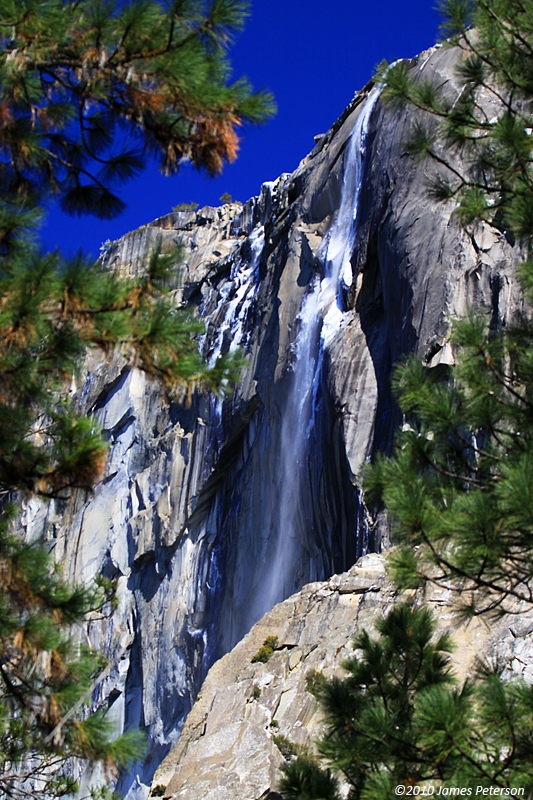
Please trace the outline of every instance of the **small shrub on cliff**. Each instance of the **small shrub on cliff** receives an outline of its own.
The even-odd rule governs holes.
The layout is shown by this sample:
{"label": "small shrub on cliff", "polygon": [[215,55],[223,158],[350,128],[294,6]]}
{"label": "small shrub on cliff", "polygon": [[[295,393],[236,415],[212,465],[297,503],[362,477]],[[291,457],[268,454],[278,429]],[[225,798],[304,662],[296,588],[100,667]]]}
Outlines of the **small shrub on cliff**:
{"label": "small shrub on cliff", "polygon": [[299,757],[316,765],[317,761],[315,756],[311,755],[309,748],[307,746],[295,743],[290,740],[285,736],[281,734],[276,734],[271,738],[283,757],[287,762]]}
{"label": "small shrub on cliff", "polygon": [[312,694],[316,694],[318,690],[319,684],[325,680],[324,676],[320,671],[315,669],[312,669],[307,672],[305,677],[306,681],[306,690]]}
{"label": "small shrub on cliff", "polygon": [[224,204],[235,204],[239,206],[243,205],[241,201],[235,200],[234,201],[232,197],[229,193],[225,193],[220,197],[220,201]]}
{"label": "small shrub on cliff", "polygon": [[296,747],[288,738],[283,735],[279,734],[272,737],[274,743],[286,761],[291,759],[290,758],[298,755]]}
{"label": "small shrub on cliff", "polygon": [[269,660],[278,644],[278,636],[270,636],[265,639],[263,644],[256,654],[252,657],[252,663],[257,662],[261,662],[265,663]]}
{"label": "small shrub on cliff", "polygon": [[194,212],[199,208],[199,204],[195,202],[186,203],[182,202],[173,207],[172,210],[175,212],[182,212],[180,211],[189,212]]}

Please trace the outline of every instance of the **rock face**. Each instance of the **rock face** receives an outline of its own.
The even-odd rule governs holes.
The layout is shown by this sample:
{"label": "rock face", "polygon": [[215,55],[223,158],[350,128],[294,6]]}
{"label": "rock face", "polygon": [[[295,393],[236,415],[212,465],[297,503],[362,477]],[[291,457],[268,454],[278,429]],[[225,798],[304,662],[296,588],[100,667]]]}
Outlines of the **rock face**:
{"label": "rock face", "polygon": [[[385,573],[384,558],[379,555],[367,555],[348,571],[325,582],[310,584],[265,615],[233,650],[212,667],[183,729],[179,742],[157,770],[153,780],[153,789],[165,787],[164,797],[183,800],[276,800],[284,744],[304,745],[312,749],[314,740],[323,732],[319,705],[306,690],[306,675],[317,669],[328,677],[342,673],[340,662],[353,654],[352,639],[361,630],[373,631],[376,621],[387,613],[398,598]],[[490,626],[478,619],[460,628],[450,611],[450,597],[446,591],[433,587],[424,599],[437,620],[437,635],[449,630],[457,647],[451,657],[457,680],[463,681],[469,674],[477,655],[497,659],[504,666],[509,677],[518,675],[533,683],[533,610],[516,617],[507,617]],[[277,636],[278,642],[275,652],[266,663],[254,663],[252,659],[268,636]]]}
{"label": "rock face", "polygon": [[[355,476],[376,449],[389,446],[398,420],[388,385],[391,367],[404,353],[415,350],[432,365],[450,358],[446,337],[447,317],[463,313],[469,302],[484,305],[500,323],[512,318],[519,304],[511,247],[502,234],[486,228],[470,238],[453,223],[451,207],[431,205],[425,194],[426,165],[413,165],[402,148],[413,120],[412,110],[384,108],[370,85],[360,93],[296,171],[262,187],[260,195],[246,203],[168,215],[112,244],[102,258],[105,266],[126,274],[142,270],[143,259],[159,237],[165,246],[181,242],[185,254],[184,283],[176,298],[192,303],[207,323],[201,345],[211,362],[228,349],[241,347],[248,359],[234,396],[224,402],[198,392],[189,403],[170,402],[160,387],[116,358],[104,363],[92,353],[79,386],[72,388],[81,411],[96,415],[111,444],[107,475],[91,497],[77,496],[63,504],[28,503],[22,520],[28,537],[45,532],[69,579],[88,581],[99,571],[117,580],[119,605],[109,621],[91,623],[89,634],[95,646],[104,649],[114,665],[96,700],[109,704],[120,728],[143,725],[149,736],[149,759],[124,778],[119,790],[132,799],[146,797],[153,772],[175,741],[209,666],[236,644],[265,612],[303,586],[349,568],[363,552],[380,551],[387,542],[387,526],[372,522],[361,502]],[[414,62],[412,69],[433,75],[453,92],[453,50],[435,49]]]}

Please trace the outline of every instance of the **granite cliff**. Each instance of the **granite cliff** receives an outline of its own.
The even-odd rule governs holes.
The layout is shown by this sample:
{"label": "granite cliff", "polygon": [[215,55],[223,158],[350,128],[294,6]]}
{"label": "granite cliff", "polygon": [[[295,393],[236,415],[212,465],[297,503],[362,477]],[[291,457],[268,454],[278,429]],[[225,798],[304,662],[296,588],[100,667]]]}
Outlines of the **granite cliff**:
{"label": "granite cliff", "polygon": [[[113,665],[95,700],[109,705],[120,729],[142,725],[150,738],[148,759],[125,776],[119,790],[130,798],[146,798],[154,771],[174,744],[209,667],[239,641],[268,610],[304,586],[348,569],[365,553],[378,552],[389,542],[384,520],[371,518],[362,503],[356,477],[364,461],[391,442],[398,419],[387,385],[391,367],[405,352],[415,351],[432,366],[450,360],[446,321],[473,303],[489,308],[500,323],[510,320],[521,302],[512,266],[517,257],[502,233],[486,227],[470,237],[454,223],[451,206],[431,204],[424,190],[429,165],[415,164],[403,153],[414,111],[385,108],[371,84],[363,89],[293,174],[284,174],[245,204],[169,214],[111,244],[103,254],[104,267],[126,274],[142,270],[145,255],[159,237],[164,246],[181,242],[185,255],[184,280],[175,300],[195,305],[207,326],[200,344],[211,361],[227,349],[241,348],[248,358],[239,386],[225,402],[198,392],[188,404],[169,400],[160,386],[116,358],[104,362],[91,353],[80,383],[71,389],[82,412],[95,415],[111,443],[106,477],[90,497],[77,495],[64,504],[28,502],[22,520],[28,537],[44,532],[69,578],[88,581],[99,571],[118,582],[118,607],[110,619],[89,624],[92,644],[104,649]],[[412,71],[432,75],[454,93],[454,51],[437,47],[412,62]],[[271,710],[256,712],[266,720]]]}

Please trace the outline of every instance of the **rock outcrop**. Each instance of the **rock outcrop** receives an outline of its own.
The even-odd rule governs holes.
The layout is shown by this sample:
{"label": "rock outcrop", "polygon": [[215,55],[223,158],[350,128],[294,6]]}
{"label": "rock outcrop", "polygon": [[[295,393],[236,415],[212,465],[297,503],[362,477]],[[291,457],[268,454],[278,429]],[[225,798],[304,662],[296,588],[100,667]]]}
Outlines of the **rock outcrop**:
{"label": "rock outcrop", "polygon": [[[22,518],[28,537],[44,531],[69,579],[88,581],[99,571],[118,581],[118,607],[109,620],[92,622],[88,632],[95,647],[104,648],[113,666],[96,699],[109,705],[120,729],[141,725],[149,735],[149,757],[123,780],[120,791],[131,799],[146,797],[154,770],[174,744],[210,665],[230,650],[272,606],[306,585],[347,569],[365,552],[380,551],[387,542],[387,525],[371,521],[361,501],[355,476],[376,449],[389,446],[398,420],[387,383],[393,363],[413,349],[433,365],[448,359],[447,319],[473,303],[487,307],[499,323],[511,319],[520,302],[513,270],[514,252],[504,235],[487,227],[471,238],[453,222],[452,207],[432,205],[425,194],[426,165],[416,165],[403,154],[414,111],[385,108],[370,85],[360,93],[296,171],[262,187],[260,195],[245,204],[170,214],[113,243],[103,255],[104,267],[126,273],[142,270],[143,259],[159,237],[166,244],[181,243],[185,252],[184,279],[176,298],[194,304],[207,324],[201,346],[211,362],[228,349],[241,348],[247,358],[240,385],[226,402],[197,392],[190,403],[171,402],[161,387],[117,358],[104,362],[92,353],[79,386],[72,388],[81,411],[95,415],[111,443],[106,477],[90,497],[74,496],[66,504],[29,502]],[[433,75],[453,92],[454,51],[436,48],[413,62],[412,70]],[[268,717],[270,705],[249,704],[254,713]]]}
{"label": "rock outcrop", "polygon": [[[212,667],[183,729],[179,742],[155,773],[152,788],[171,800],[275,800],[281,765],[293,746],[305,746],[312,750],[323,729],[318,703],[306,689],[306,676],[317,670],[329,677],[342,673],[341,662],[353,653],[352,642],[354,635],[363,630],[373,632],[376,621],[387,613],[399,597],[386,577],[384,559],[379,555],[367,555],[348,571],[325,582],[310,584],[265,615],[233,650]],[[451,612],[449,591],[432,587],[423,598],[437,621],[437,633],[450,632],[457,647],[451,657],[455,675],[460,682],[470,675],[479,655],[498,661],[508,676],[520,676],[533,683],[533,611],[504,618],[490,625],[477,617],[467,626],[459,625]],[[276,650],[266,663],[253,662],[253,658],[268,636],[277,636]],[[415,603],[418,598],[410,593],[409,599]]]}

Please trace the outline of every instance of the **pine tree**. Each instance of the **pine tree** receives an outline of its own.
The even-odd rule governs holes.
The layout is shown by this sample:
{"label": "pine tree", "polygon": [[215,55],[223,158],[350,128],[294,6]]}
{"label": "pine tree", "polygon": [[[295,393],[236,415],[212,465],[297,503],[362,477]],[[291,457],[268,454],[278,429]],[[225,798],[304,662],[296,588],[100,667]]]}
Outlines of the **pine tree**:
{"label": "pine tree", "polygon": [[228,84],[230,68],[225,54],[229,43],[242,26],[249,6],[242,0],[172,0],[164,5],[152,0],[137,0],[115,4],[101,0],[1,0],[0,5],[1,56],[0,61],[0,146],[2,154],[1,185],[3,198],[29,198],[30,208],[42,193],[58,192],[62,208],[71,213],[93,213],[101,217],[113,217],[124,205],[111,189],[141,170],[147,154],[156,156],[165,174],[175,174],[184,158],[211,174],[219,173],[224,162],[235,160],[238,147],[237,129],[243,121],[260,122],[273,112],[272,96],[266,92],[253,93],[244,78]]}
{"label": "pine tree", "polygon": [[31,236],[45,201],[55,193],[66,212],[111,217],[124,207],[112,188],[139,171],[147,154],[158,156],[163,171],[171,175],[185,158],[212,175],[237,154],[236,128],[244,121],[261,122],[273,112],[273,100],[267,92],[253,93],[244,79],[228,85],[229,67],[225,51],[246,17],[248,4],[242,0],[175,0],[164,7],[154,0],[116,4],[95,0],[8,0],[0,2],[0,289],[0,492],[23,489],[54,497],[69,487],[90,488],[102,473],[106,451],[92,421],[76,417],[64,396],[58,404],[58,393],[68,383],[86,347],[92,344],[107,351],[118,347],[126,359],[173,386],[202,385],[223,391],[236,376],[239,362],[226,355],[209,371],[190,336],[199,330],[198,322],[186,311],[175,308],[171,292],[179,276],[179,255],[155,250],[142,278],[123,281],[80,258],[68,261],[56,254],[41,254]]}
{"label": "pine tree", "polygon": [[[522,317],[502,330],[491,324],[488,313],[473,311],[449,327],[455,362],[446,372],[432,370],[413,358],[396,368],[392,384],[405,419],[391,457],[379,456],[363,477],[368,502],[383,503],[391,521],[394,549],[388,560],[398,587],[414,587],[430,581],[458,590],[462,615],[496,614],[530,608],[533,601],[533,455],[533,265],[530,261],[533,232],[533,4],[528,0],[449,0],[442,4],[448,46],[459,47],[458,74],[461,85],[457,94],[410,75],[408,62],[382,67],[378,75],[385,100],[411,104],[423,111],[407,147],[413,157],[430,159],[440,169],[428,188],[431,197],[454,204],[456,218],[471,232],[482,222],[519,244],[527,260],[519,267],[526,308]],[[476,792],[478,787],[497,789],[500,795],[523,789],[526,797],[533,797],[533,690],[520,680],[503,680],[499,667],[480,663],[476,674],[461,686],[454,686],[445,661],[425,680],[408,672],[439,644],[431,640],[427,612],[401,605],[377,625],[381,636],[376,643],[364,632],[353,642],[360,655],[343,664],[349,676],[331,680],[315,677],[311,688],[324,707],[327,732],[317,745],[325,766],[302,758],[286,765],[280,791],[286,800],[391,800],[400,785],[416,794],[433,794],[442,786]],[[348,795],[339,787],[339,775],[347,785]]]}
{"label": "pine tree", "polygon": [[318,743],[319,752],[328,766],[322,767],[310,757],[301,757],[285,764],[279,790],[286,800],[392,800],[397,786],[410,787],[414,795],[427,796],[438,793],[439,787],[459,788],[474,795],[478,787],[506,790],[523,789],[526,797],[533,797],[533,689],[522,682],[504,682],[496,668],[480,664],[477,679],[458,686],[447,659],[452,645],[446,634],[435,639],[435,624],[428,610],[403,604],[393,608],[376,626],[381,636],[376,640],[365,631],[356,636],[353,644],[357,654],[342,664],[348,675],[327,680],[319,674],[311,675],[310,690],[320,700],[324,714],[326,731]]}
{"label": "pine tree", "polygon": [[76,777],[80,763],[102,761],[111,780],[118,769],[140,755],[144,744],[139,731],[131,731],[117,738],[103,707],[87,712],[97,680],[102,676],[105,661],[75,637],[76,626],[90,615],[104,612],[110,600],[109,585],[91,588],[66,585],[45,548],[39,543],[25,544],[9,530],[10,518],[16,509],[4,506],[0,526],[0,576],[2,583],[0,595],[0,791],[2,797],[19,799],[60,797],[77,791]]}
{"label": "pine tree", "polygon": [[532,538],[533,432],[531,409],[533,382],[531,355],[533,342],[531,322],[524,320],[520,327],[493,333],[485,317],[472,316],[455,324],[452,340],[456,348],[456,362],[446,382],[413,359],[396,370],[394,379],[397,396],[406,421],[397,436],[393,458],[380,457],[366,475],[367,494],[384,500],[393,525],[393,540],[398,546],[388,559],[398,586],[415,587],[428,579],[459,591],[458,609],[461,614],[501,613],[509,609],[519,610],[533,603],[531,581],[533,574]]}
{"label": "pine tree", "polygon": [[65,212],[111,218],[124,208],[115,189],[142,168],[148,155],[157,158],[164,173],[174,174],[184,159],[213,176],[237,156],[239,126],[244,122],[260,123],[274,111],[271,94],[253,92],[244,78],[231,83],[227,47],[243,24],[249,5],[241,0],[172,0],[165,4],[150,0],[114,3],[103,0],[0,0],[0,795],[16,799],[57,797],[76,792],[76,763],[102,761],[110,776],[141,750],[136,732],[115,739],[103,708],[91,709],[93,689],[104,667],[101,657],[80,643],[80,626],[88,615],[111,613],[113,587],[103,582],[94,587],[67,586],[42,543],[23,543],[14,532],[17,499],[31,493],[47,498],[65,498],[74,489],[90,490],[105,470],[107,448],[93,419],[78,416],[67,391],[88,347],[118,353],[127,364],[141,368],[179,398],[199,387],[224,393],[239,373],[239,359],[225,354],[209,369],[198,351],[196,336],[203,327],[187,309],[176,307],[174,290],[180,277],[180,252],[164,252],[160,243],[149,256],[141,277],[124,280],[81,257],[66,259],[58,253],[41,253],[34,234],[47,202],[56,194]]}
{"label": "pine tree", "polygon": [[435,85],[430,79],[409,77],[409,62],[402,61],[389,67],[385,62],[378,71],[377,79],[383,82],[383,99],[393,104],[406,102],[424,112],[406,144],[412,155],[418,158],[430,158],[442,168],[429,186],[430,194],[442,201],[454,200],[456,204],[455,218],[467,227],[482,220],[513,239],[529,240],[533,233],[533,198],[532,179],[533,116],[530,105],[533,89],[531,58],[533,54],[533,11],[528,0],[444,0],[439,4],[444,17],[443,30],[452,36],[442,44],[458,50],[457,79],[461,86],[457,93]]}
{"label": "pine tree", "polygon": [[[518,603],[533,604],[532,583],[533,487],[532,342],[533,263],[527,261],[519,267],[526,309],[521,319],[498,331],[490,322],[488,313],[471,312],[466,319],[450,324],[455,363],[444,380],[413,359],[395,371],[394,386],[406,422],[398,436],[393,459],[380,458],[365,476],[369,494],[385,502],[393,524],[393,541],[401,547],[391,558],[394,575],[401,586],[413,586],[430,579],[462,590],[462,613],[501,612]],[[455,216],[470,230],[482,222],[504,233],[529,256],[533,233],[533,132],[531,58],[533,43],[533,8],[530,3],[501,0],[451,1],[444,8],[454,35],[446,45],[460,48],[458,71],[462,84],[458,96],[450,97],[427,82],[409,79],[405,65],[400,64],[383,73],[385,98],[407,100],[426,112],[409,145],[412,153],[435,161],[441,169],[429,189],[432,195],[455,204]]]}

